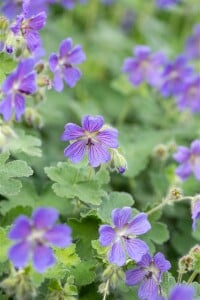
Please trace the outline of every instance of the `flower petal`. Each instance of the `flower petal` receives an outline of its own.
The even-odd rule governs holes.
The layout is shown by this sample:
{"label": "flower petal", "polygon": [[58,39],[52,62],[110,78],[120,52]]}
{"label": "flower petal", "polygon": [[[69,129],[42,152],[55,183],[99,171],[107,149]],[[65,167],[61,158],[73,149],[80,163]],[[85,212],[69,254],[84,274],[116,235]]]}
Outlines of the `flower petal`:
{"label": "flower petal", "polygon": [[28,261],[30,248],[30,244],[26,241],[22,241],[24,242],[20,242],[12,246],[9,250],[8,254],[8,258],[13,262],[14,266],[18,268],[22,268],[26,265]]}
{"label": "flower petal", "polygon": [[58,247],[68,247],[71,243],[72,242],[71,235],[71,229],[69,226],[62,224],[58,224],[60,225],[56,225],[51,229],[49,230],[45,233],[44,238],[54,245]]}
{"label": "flower petal", "polygon": [[129,221],[131,217],[132,211],[133,210],[129,207],[122,207],[124,208],[119,209],[121,208],[114,209],[112,212],[112,219],[114,224],[117,228],[121,228],[125,226]]}
{"label": "flower petal", "polygon": [[54,53],[52,53],[49,58],[49,65],[51,72],[55,72],[56,68],[58,64],[58,58],[56,54]]}
{"label": "flower petal", "polygon": [[42,29],[45,25],[47,16],[45,12],[43,11],[34,16],[30,18],[29,23],[29,27],[33,29],[34,30],[38,30]]}
{"label": "flower petal", "polygon": [[70,51],[73,45],[73,42],[71,38],[66,38],[68,39],[63,40],[60,45],[59,52],[61,58],[67,56],[69,51]]}
{"label": "flower petal", "polygon": [[79,81],[82,75],[82,73],[78,68],[70,67],[66,67],[63,72],[64,78],[65,81],[67,85],[71,88],[75,86],[77,81]]}
{"label": "flower petal", "polygon": [[12,115],[12,100],[10,96],[4,99],[4,100],[0,102],[0,113],[2,114],[5,121],[9,121]]}
{"label": "flower petal", "polygon": [[178,149],[178,150],[173,156],[173,157],[177,162],[182,163],[183,163],[189,160],[190,156],[191,152],[190,154],[190,149],[187,149],[189,148],[183,146],[179,146]]}
{"label": "flower petal", "polygon": [[147,219],[147,215],[145,213],[141,213],[136,216],[135,216],[133,220],[129,223],[127,231],[128,234],[139,235],[143,234],[150,230],[151,229],[151,225]]}
{"label": "flower petal", "polygon": [[86,130],[90,132],[92,132],[99,131],[102,127],[104,123],[104,119],[103,117],[98,115],[96,116],[87,115],[82,118],[82,127]]}
{"label": "flower petal", "polygon": [[154,257],[153,259],[154,263],[154,264],[161,272],[165,272],[169,270],[171,267],[171,265],[169,261],[165,259],[165,257],[162,253],[158,252]]}
{"label": "flower petal", "polygon": [[82,46],[78,45],[69,53],[68,58],[68,60],[69,64],[79,64],[85,61],[86,57],[86,56],[82,49]]}
{"label": "flower petal", "polygon": [[89,163],[90,163],[92,167],[96,167],[103,163],[107,163],[111,158],[110,152],[106,149],[100,144],[94,143],[89,146],[88,153],[88,157]]}
{"label": "flower petal", "polygon": [[118,142],[117,137],[118,139],[118,131],[115,129],[111,128],[109,129],[100,131],[97,135],[98,136],[96,136],[99,141],[104,145],[110,148],[117,148],[118,146]]}
{"label": "flower petal", "polygon": [[19,94],[16,94],[14,100],[15,109],[16,121],[19,121],[25,110],[25,101],[23,96]]}
{"label": "flower petal", "polygon": [[134,261],[139,262],[142,258],[142,256],[146,254],[148,252],[149,248],[145,242],[139,239],[134,238],[132,239],[130,238],[125,240],[126,249],[128,256],[132,258]]}
{"label": "flower petal", "polygon": [[35,229],[44,229],[51,228],[57,220],[58,218],[58,212],[57,210],[53,208],[40,207],[34,210],[32,217]]}
{"label": "flower petal", "polygon": [[65,125],[64,132],[61,138],[63,140],[61,141],[66,141],[75,140],[83,136],[84,136],[84,130],[79,126],[73,123],[69,123]]}
{"label": "flower petal", "polygon": [[117,265],[120,266],[124,265],[126,261],[125,252],[122,245],[121,241],[118,241],[114,243],[110,251],[109,252],[108,256],[108,260],[112,263]]}
{"label": "flower petal", "polygon": [[36,245],[33,251],[33,263],[36,270],[40,273],[44,272],[46,269],[54,265],[55,263],[55,258],[52,249],[51,249],[48,247],[41,245]]}
{"label": "flower petal", "polygon": [[53,83],[53,87],[57,92],[61,92],[63,90],[64,86],[63,80],[62,78],[62,74],[60,70],[57,70],[54,75]]}
{"label": "flower petal", "polygon": [[87,141],[85,140],[78,140],[68,146],[64,151],[64,155],[70,159],[73,163],[77,163],[81,161],[83,158],[85,154],[87,146],[86,145]]}
{"label": "flower petal", "polygon": [[36,81],[36,72],[34,71],[30,73],[27,76],[23,77],[20,83],[19,90],[20,92],[25,94],[27,95],[34,94],[32,93],[36,92],[37,88]]}
{"label": "flower petal", "polygon": [[143,280],[145,275],[146,275],[147,272],[143,269],[131,269],[133,270],[128,270],[126,273],[126,284],[130,286],[136,285],[141,281]]}
{"label": "flower petal", "polygon": [[99,235],[100,233],[99,241],[102,246],[109,246],[113,241],[116,235],[114,230],[111,226],[107,225],[101,225],[99,229]]}
{"label": "flower petal", "polygon": [[176,172],[175,170],[176,175],[178,175],[183,181],[187,179],[191,174],[192,173],[192,169],[190,163],[185,163],[176,168]]}
{"label": "flower petal", "polygon": [[144,300],[149,299],[147,300],[151,300],[156,299],[156,298],[158,294],[158,286],[155,281],[151,278],[149,278],[143,282],[139,288],[138,293],[138,295],[139,299]]}
{"label": "flower petal", "polygon": [[193,286],[185,284],[178,284],[174,286],[170,294],[169,300],[194,300],[195,294],[195,290]]}
{"label": "flower petal", "polygon": [[15,221],[12,228],[11,229],[8,235],[8,238],[14,240],[20,239],[24,239],[31,233],[31,229],[30,220],[28,217],[24,216],[19,216]]}
{"label": "flower petal", "polygon": [[137,265],[144,268],[147,267],[149,267],[152,261],[152,258],[149,253],[145,253],[147,254],[143,255],[141,259]]}

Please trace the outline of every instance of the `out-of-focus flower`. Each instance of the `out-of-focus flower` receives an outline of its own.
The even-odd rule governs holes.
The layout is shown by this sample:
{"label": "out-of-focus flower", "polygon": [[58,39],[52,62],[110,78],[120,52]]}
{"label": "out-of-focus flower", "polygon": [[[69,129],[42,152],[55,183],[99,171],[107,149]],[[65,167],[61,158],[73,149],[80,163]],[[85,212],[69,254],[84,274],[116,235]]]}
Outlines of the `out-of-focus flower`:
{"label": "out-of-focus flower", "polygon": [[[75,4],[76,1],[74,0],[61,0],[61,4],[64,8],[69,9],[70,9],[74,8]],[[84,4],[88,1],[86,0],[80,0],[78,1],[82,4]]]}
{"label": "out-of-focus flower", "polygon": [[196,140],[191,143],[191,144],[190,148],[185,147],[183,146],[179,146],[176,153],[173,156],[174,159],[181,164],[176,170],[176,173],[183,181],[186,180],[193,172],[195,177],[199,182],[200,180],[200,140]]}
{"label": "out-of-focus flower", "polygon": [[69,123],[65,125],[64,134],[63,132],[62,139],[64,141],[73,141],[64,151],[64,155],[68,157],[74,163],[80,162],[83,158],[86,152],[88,152],[88,158],[89,162],[92,167],[96,167],[103,163],[107,162],[111,159],[111,155],[108,148],[118,148],[118,142],[117,138],[118,136],[118,132],[116,129],[108,127],[104,127],[104,120],[102,116],[95,116],[87,115],[82,118],[82,127],[79,126],[73,123]]}
{"label": "out-of-focus flower", "polygon": [[161,77],[161,83],[160,90],[161,94],[165,97],[167,97],[171,95],[176,96],[182,91],[186,81],[193,75],[193,69],[187,64],[187,60],[184,56],[180,56],[173,62],[169,62],[165,67]]}
{"label": "out-of-focus flower", "polygon": [[9,249],[8,258],[13,262],[14,266],[18,268],[22,268],[26,266],[31,255],[33,259],[33,264],[35,268],[38,272],[44,272],[48,267],[52,266],[55,262],[55,258],[52,250],[49,245],[54,245],[61,248],[69,246],[71,243],[71,228],[66,225],[62,224],[55,224],[58,218],[58,212],[54,208],[50,208],[40,207],[33,212],[32,219],[30,219],[26,216],[19,216],[16,220],[8,235],[9,239],[16,241],[16,243]]}
{"label": "out-of-focus flower", "polygon": [[195,230],[196,228],[196,223],[199,218],[200,220],[200,196],[196,196],[195,198],[194,196],[194,199],[191,204],[192,216],[193,223],[192,225],[192,229]]}
{"label": "out-of-focus flower", "polygon": [[72,88],[80,78],[82,74],[80,70],[72,65],[77,64],[81,64],[84,60],[85,62],[86,57],[82,49],[82,46],[78,45],[76,45],[73,49],[73,42],[71,38],[67,39],[63,40],[60,45],[59,51],[59,55],[58,55],[54,53],[50,55],[49,62],[50,70],[54,73],[53,88],[54,86],[55,90],[59,92],[63,90],[64,87],[63,80],[64,79],[67,85]]}
{"label": "out-of-focus flower", "polygon": [[163,53],[158,53],[152,54],[150,48],[146,46],[139,46],[139,45],[134,48],[134,56],[136,57],[132,57],[125,59],[122,69],[122,71],[128,74],[129,76],[129,81],[135,86],[139,86],[142,82],[147,81],[150,85],[154,86],[158,86],[160,83],[160,77],[162,69],[162,67],[165,61],[165,57]]}
{"label": "out-of-focus flower", "polygon": [[191,285],[185,284],[177,284],[172,290],[169,297],[169,300],[194,300],[195,294],[195,289]]}
{"label": "out-of-focus flower", "polygon": [[185,47],[185,54],[189,59],[193,59],[200,58],[200,24],[197,24],[193,29],[192,35],[187,39]]}
{"label": "out-of-focus flower", "polygon": [[153,300],[157,299],[158,296],[159,298],[159,288],[162,278],[162,274],[167,271],[171,268],[171,265],[169,261],[165,259],[164,255],[162,253],[158,253],[153,257],[152,257],[147,253],[142,257],[141,261],[137,264],[135,269],[128,270],[126,273],[126,284],[131,286],[138,285],[140,282],[141,284],[138,291],[138,295],[139,299],[144,300],[148,299],[149,300]]}
{"label": "out-of-focus flower", "polygon": [[1,13],[7,17],[9,19],[13,19],[19,14],[22,12],[22,1],[24,0],[5,0],[1,8]]}
{"label": "out-of-focus flower", "polygon": [[140,213],[132,219],[131,218],[132,209],[129,207],[124,207],[121,209],[117,208],[112,211],[112,219],[114,226],[106,225],[101,225],[99,229],[99,235],[100,233],[99,241],[102,246],[109,246],[110,248],[108,255],[108,260],[112,263],[121,266],[125,264],[126,260],[126,256],[131,257],[134,261],[139,262],[144,254],[148,253],[148,248],[147,244],[143,241],[136,237],[145,233],[150,230],[151,226],[149,222],[145,213]]}
{"label": "out-of-focus flower", "polygon": [[191,77],[187,82],[185,82],[182,90],[180,94],[177,96],[176,100],[178,108],[182,111],[186,109],[189,109],[192,113],[196,113],[200,112],[200,77],[199,75],[195,77]]}
{"label": "out-of-focus flower", "polygon": [[156,5],[160,8],[167,8],[172,6],[175,5],[181,1],[179,0],[156,0]]}
{"label": "out-of-focus flower", "polygon": [[37,87],[36,82],[36,73],[33,69],[34,65],[34,61],[31,59],[27,59],[20,62],[16,70],[9,75],[4,82],[2,86],[2,91],[4,95],[4,99],[0,103],[0,112],[3,116],[5,121],[7,121],[11,118],[13,111],[15,111],[16,121],[20,120],[21,117],[24,112],[25,108],[25,96],[32,94],[36,91]]}

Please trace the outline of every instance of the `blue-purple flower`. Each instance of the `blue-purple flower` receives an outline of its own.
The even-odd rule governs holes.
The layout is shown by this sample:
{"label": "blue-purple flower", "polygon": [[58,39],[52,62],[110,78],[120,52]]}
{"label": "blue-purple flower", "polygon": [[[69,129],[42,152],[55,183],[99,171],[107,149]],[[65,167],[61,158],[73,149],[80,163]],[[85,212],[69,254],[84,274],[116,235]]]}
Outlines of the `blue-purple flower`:
{"label": "blue-purple flower", "polygon": [[192,202],[191,204],[192,216],[193,223],[192,224],[192,229],[195,230],[196,228],[196,223],[199,218],[200,220],[200,196],[196,196]]}
{"label": "blue-purple flower", "polygon": [[195,59],[200,58],[200,24],[197,24],[193,29],[192,35],[187,39],[185,47],[185,55],[190,59]]}
{"label": "blue-purple flower", "polygon": [[139,263],[137,263],[136,268],[128,270],[126,273],[126,284],[130,286],[132,286],[140,284],[140,286],[138,292],[138,296],[140,300],[153,300],[157,299],[158,296],[159,298],[159,288],[162,278],[162,274],[167,271],[171,268],[171,265],[169,261],[165,259],[164,255],[162,253],[158,253],[153,257],[151,257],[149,253],[148,253],[144,255]]}
{"label": "blue-purple flower", "polygon": [[[71,9],[74,8],[75,4],[75,0],[61,0],[61,3],[63,7],[67,9]],[[85,4],[87,0],[80,0],[78,1],[82,4]]]}
{"label": "blue-purple flower", "polygon": [[193,76],[193,70],[187,63],[187,59],[183,56],[179,56],[174,62],[170,62],[166,65],[162,74],[160,90],[161,94],[165,97],[172,96],[170,95],[176,96],[182,91],[186,81],[192,74]]}
{"label": "blue-purple flower", "polygon": [[125,59],[122,69],[122,71],[128,74],[129,76],[129,81],[135,86],[139,86],[142,82],[147,81],[150,85],[154,86],[158,86],[160,83],[160,77],[162,69],[162,67],[165,61],[165,57],[162,53],[158,53],[152,54],[150,48],[146,46],[141,46],[139,45],[134,48],[134,57],[132,57]]}
{"label": "blue-purple flower", "polygon": [[25,108],[25,96],[32,94],[36,91],[37,87],[36,82],[36,73],[33,69],[34,65],[34,61],[31,59],[27,59],[22,61],[18,64],[17,69],[8,76],[4,82],[2,86],[2,92],[5,98],[0,103],[0,112],[3,116],[4,120],[8,121],[11,117],[14,111],[17,122],[19,120],[24,112]]}
{"label": "blue-purple flower", "polygon": [[45,25],[47,16],[45,12],[41,12],[35,15],[30,16],[29,10],[25,11],[21,14],[17,16],[16,21],[11,27],[12,32],[16,35],[21,35],[24,37],[27,46],[30,51],[33,52],[38,48],[40,48],[42,44],[42,42],[38,31],[42,29]]}
{"label": "blue-purple flower", "polygon": [[21,13],[22,11],[22,1],[24,0],[8,0],[4,1],[4,2],[1,8],[1,10],[2,14],[6,16],[9,19],[14,19],[16,16],[17,15]]}
{"label": "blue-purple flower", "polygon": [[79,68],[74,67],[74,64],[81,64],[84,60],[85,62],[86,57],[82,49],[82,46],[78,45],[76,45],[73,49],[73,42],[71,38],[67,38],[61,42],[59,50],[59,55],[58,55],[54,53],[50,55],[49,62],[50,70],[54,73],[53,88],[54,86],[55,90],[59,92],[63,90],[64,86],[63,81],[63,79],[70,88],[74,87],[76,83],[81,77],[82,74]]}
{"label": "blue-purple flower", "polygon": [[69,246],[71,243],[71,228],[66,225],[62,224],[55,224],[58,218],[58,212],[53,208],[38,207],[33,213],[31,220],[26,216],[19,216],[15,221],[13,226],[8,234],[8,238],[17,242],[9,249],[8,255],[9,259],[13,262],[14,266],[18,268],[22,268],[26,266],[30,258],[32,258],[34,267],[38,272],[44,272],[47,268],[52,266],[55,262],[55,258],[52,250],[49,246],[54,245],[61,248]]}
{"label": "blue-purple flower", "polygon": [[175,5],[181,1],[179,0],[156,0],[156,3],[159,8],[167,8],[172,6]]}
{"label": "blue-purple flower", "polygon": [[191,285],[185,284],[177,284],[172,290],[169,297],[169,300],[194,300],[195,294],[195,289]]}
{"label": "blue-purple flower", "polygon": [[64,141],[73,141],[64,151],[64,155],[70,159],[73,163],[77,163],[81,161],[86,153],[88,154],[88,161],[92,167],[96,167],[103,163],[107,162],[111,159],[111,155],[108,148],[118,148],[118,142],[117,138],[118,136],[118,132],[116,129],[104,126],[104,120],[102,116],[95,116],[87,115],[82,118],[82,127],[79,126],[73,123],[69,123],[65,125],[64,134],[63,132],[62,139]]}
{"label": "blue-purple flower", "polygon": [[139,262],[143,255],[147,253],[149,248],[145,242],[136,237],[145,233],[150,230],[151,226],[149,222],[145,213],[140,213],[133,218],[131,218],[132,210],[130,207],[124,207],[121,209],[117,208],[112,211],[112,219],[114,226],[106,225],[101,225],[99,229],[99,235],[100,233],[99,241],[102,246],[109,247],[108,260],[112,263],[122,267],[126,262],[126,256],[131,257],[134,261]]}
{"label": "blue-purple flower", "polygon": [[176,100],[178,108],[182,111],[182,110],[189,109],[192,113],[196,113],[200,112],[200,75],[197,76],[193,77],[192,77],[187,80],[187,82],[185,82],[183,88],[181,92],[177,97]]}
{"label": "blue-purple flower", "polygon": [[176,167],[176,173],[183,181],[187,179],[193,172],[195,177],[199,182],[200,180],[200,140],[196,140],[191,143],[191,144],[190,148],[185,147],[183,146],[179,146],[176,153],[173,156],[174,159],[181,164],[177,169]]}

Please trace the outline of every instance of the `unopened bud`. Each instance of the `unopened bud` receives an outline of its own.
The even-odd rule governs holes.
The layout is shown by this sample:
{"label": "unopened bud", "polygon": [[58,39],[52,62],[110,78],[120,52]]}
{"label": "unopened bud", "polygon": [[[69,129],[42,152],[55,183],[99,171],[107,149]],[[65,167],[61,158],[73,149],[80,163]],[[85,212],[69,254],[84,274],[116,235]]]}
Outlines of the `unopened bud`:
{"label": "unopened bud", "polygon": [[172,187],[169,191],[168,195],[168,199],[171,200],[180,200],[183,196],[183,192],[181,188],[177,187]]}
{"label": "unopened bud", "polygon": [[189,271],[192,271],[193,269],[194,264],[194,260],[192,256],[189,254],[187,255],[186,255],[180,258],[178,265],[179,265],[179,272],[181,273],[185,273]]}
{"label": "unopened bud", "polygon": [[119,149],[110,149],[111,154],[111,158],[110,165],[111,170],[116,170],[121,174],[122,174],[126,171],[128,167],[127,162],[125,158],[119,151]]}
{"label": "unopened bud", "polygon": [[163,144],[158,144],[158,146],[157,144],[153,150],[153,156],[163,161],[167,159],[169,154],[168,152],[168,148]]}
{"label": "unopened bud", "polygon": [[41,116],[35,109],[29,107],[25,109],[24,119],[27,125],[32,126],[32,127],[41,129],[42,128],[44,124]]}
{"label": "unopened bud", "polygon": [[98,292],[101,294],[108,296],[109,294],[109,290],[107,286],[107,282],[104,282],[100,284],[98,288]]}

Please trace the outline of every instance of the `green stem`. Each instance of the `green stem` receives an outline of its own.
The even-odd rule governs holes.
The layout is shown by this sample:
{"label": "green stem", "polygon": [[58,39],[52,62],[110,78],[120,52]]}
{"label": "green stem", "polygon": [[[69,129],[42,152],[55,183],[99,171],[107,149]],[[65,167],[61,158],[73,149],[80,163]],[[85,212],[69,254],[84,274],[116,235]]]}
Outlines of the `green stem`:
{"label": "green stem", "polygon": [[103,297],[103,300],[106,300],[107,294],[108,296],[109,286],[109,278],[106,283],[105,289]]}
{"label": "green stem", "polygon": [[178,283],[181,283],[183,274],[183,272],[179,272],[178,277]]}
{"label": "green stem", "polygon": [[189,278],[187,282],[187,284],[189,284],[193,282],[195,278],[199,273],[195,271],[194,271]]}

